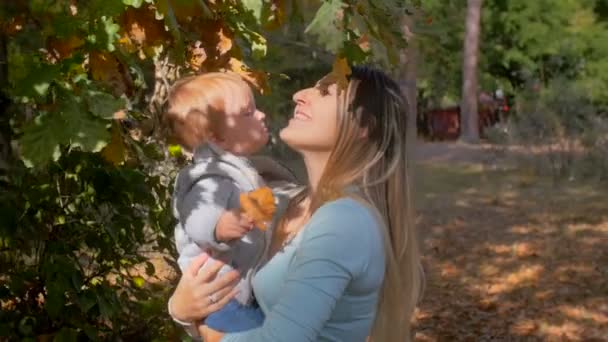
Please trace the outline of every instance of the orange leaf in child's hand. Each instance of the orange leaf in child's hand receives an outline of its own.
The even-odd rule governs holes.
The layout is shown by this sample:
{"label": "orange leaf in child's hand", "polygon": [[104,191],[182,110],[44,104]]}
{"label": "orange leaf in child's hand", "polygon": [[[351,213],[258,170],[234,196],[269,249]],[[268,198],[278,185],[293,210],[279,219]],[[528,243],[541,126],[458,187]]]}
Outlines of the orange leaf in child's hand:
{"label": "orange leaf in child's hand", "polygon": [[261,188],[247,193],[242,193],[240,196],[241,211],[252,219],[257,227],[262,230],[266,230],[268,227],[268,223],[271,221],[276,209],[274,197],[270,188],[266,187]]}

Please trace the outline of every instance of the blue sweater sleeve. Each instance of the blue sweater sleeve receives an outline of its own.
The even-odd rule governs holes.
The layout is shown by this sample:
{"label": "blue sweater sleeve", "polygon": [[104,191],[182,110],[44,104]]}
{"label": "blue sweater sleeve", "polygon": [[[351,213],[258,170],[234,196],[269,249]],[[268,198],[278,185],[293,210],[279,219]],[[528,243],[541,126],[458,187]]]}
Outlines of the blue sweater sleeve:
{"label": "blue sweater sleeve", "polygon": [[377,239],[371,238],[372,234],[378,234],[377,222],[372,218],[372,214],[361,206],[345,201],[331,203],[320,208],[313,216],[303,232],[302,240],[288,271],[287,281],[278,294],[279,298],[277,302],[266,315],[266,320],[260,328],[240,333],[224,335],[223,342],[261,342],[288,341],[292,342],[317,341],[321,330],[330,318],[338,301],[344,293],[350,282],[364,272],[372,256],[377,254],[371,250],[378,247],[369,241],[377,241]]}

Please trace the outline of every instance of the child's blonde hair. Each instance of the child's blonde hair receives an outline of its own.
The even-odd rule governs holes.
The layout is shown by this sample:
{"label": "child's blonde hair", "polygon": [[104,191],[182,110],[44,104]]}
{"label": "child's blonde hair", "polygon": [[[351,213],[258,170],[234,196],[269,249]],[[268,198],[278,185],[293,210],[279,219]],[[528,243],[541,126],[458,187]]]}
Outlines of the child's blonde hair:
{"label": "child's blonde hair", "polygon": [[250,92],[249,86],[241,77],[234,73],[222,72],[213,72],[195,76],[191,76],[180,79],[174,84],[169,92],[167,103],[167,109],[164,114],[164,120],[167,125],[169,135],[185,148],[193,150],[213,136],[217,137],[224,128],[224,115],[228,104],[226,103],[228,94],[240,91]]}

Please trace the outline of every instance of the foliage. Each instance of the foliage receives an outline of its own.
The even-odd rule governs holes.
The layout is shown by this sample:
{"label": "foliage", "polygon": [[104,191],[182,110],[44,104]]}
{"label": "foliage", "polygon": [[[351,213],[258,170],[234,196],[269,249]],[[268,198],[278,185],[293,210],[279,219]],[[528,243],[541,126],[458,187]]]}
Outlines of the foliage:
{"label": "foliage", "polygon": [[[508,94],[516,94],[533,82],[540,87],[546,86],[555,78],[566,78],[581,85],[591,94],[595,105],[605,108],[608,103],[608,62],[608,46],[603,42],[608,41],[608,31],[605,0],[526,1],[522,0],[507,1],[499,0],[488,0],[483,2],[482,37],[480,41],[480,89],[491,91],[501,88]],[[431,106],[439,106],[445,98],[450,102],[457,102],[460,96],[462,49],[466,1],[460,0],[436,1],[424,1],[423,10],[418,28],[421,38],[421,55],[432,57],[423,59],[420,70],[420,91],[430,102]]]}
{"label": "foliage", "polygon": [[530,150],[532,157],[520,160],[526,166],[531,164],[538,173],[551,176],[553,180],[558,181],[564,178],[585,178],[590,177],[602,179],[608,179],[608,169],[605,162],[605,158],[608,148],[606,131],[607,123],[606,119],[597,114],[591,95],[579,84],[573,83],[563,78],[553,80],[547,87],[538,91],[530,89],[519,95],[517,115],[499,129],[504,142],[525,147]]}
{"label": "foliage", "polygon": [[[401,18],[412,3],[394,0],[370,1],[166,0],[32,0],[4,3],[0,11],[0,60],[8,60],[8,73],[0,72],[2,93],[11,104],[3,107],[0,119],[0,140],[11,140],[9,156],[0,155],[2,197],[0,201],[0,292],[1,314],[0,335],[13,339],[115,339],[133,336],[144,339],[174,334],[164,310],[169,283],[161,282],[162,291],[146,279],[158,274],[148,254],[174,255],[171,241],[173,225],[169,205],[172,172],[183,160],[175,148],[167,149],[159,119],[169,85],[180,75],[220,70],[236,71],[266,97],[272,89],[287,97],[281,85],[298,83],[278,77],[284,62],[292,59],[286,43],[272,43],[282,29],[306,31],[306,36],[296,35],[296,43],[331,57],[329,61],[311,67],[321,74],[318,65],[332,65],[333,58],[346,58],[353,63],[374,61],[388,65],[395,62],[404,43],[401,33]],[[306,73],[293,64],[288,71],[295,79]],[[286,112],[284,102],[276,110]],[[298,24],[287,23],[294,18]]]}

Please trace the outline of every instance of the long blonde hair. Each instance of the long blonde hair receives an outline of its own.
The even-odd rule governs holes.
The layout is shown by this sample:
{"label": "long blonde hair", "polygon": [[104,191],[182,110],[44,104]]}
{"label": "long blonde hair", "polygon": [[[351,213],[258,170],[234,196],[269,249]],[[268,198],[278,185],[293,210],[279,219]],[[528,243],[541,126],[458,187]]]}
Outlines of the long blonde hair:
{"label": "long blonde hair", "polygon": [[338,139],[317,187],[318,191],[312,195],[309,212],[313,212],[326,202],[344,195],[347,187],[354,184],[362,188],[364,199],[376,210],[382,222],[386,256],[386,271],[371,336],[373,342],[402,342],[411,340],[411,320],[422,291],[423,279],[418,243],[414,226],[406,144],[407,120],[407,102],[396,82],[381,71],[364,67],[353,67],[347,89],[338,98]]}

